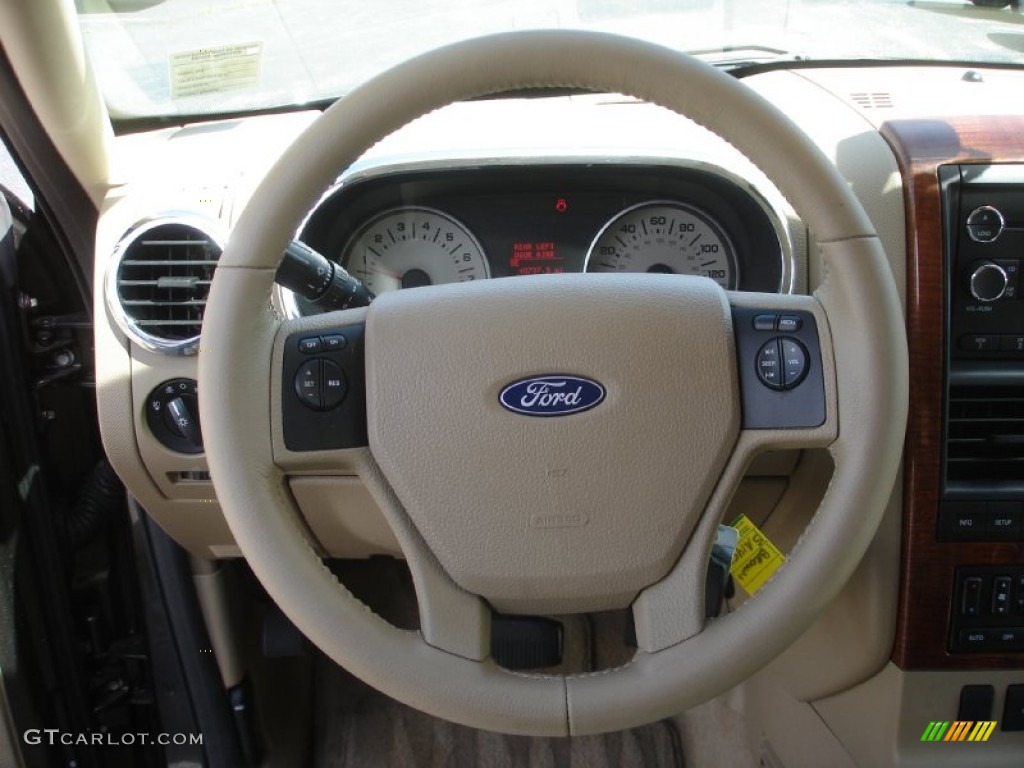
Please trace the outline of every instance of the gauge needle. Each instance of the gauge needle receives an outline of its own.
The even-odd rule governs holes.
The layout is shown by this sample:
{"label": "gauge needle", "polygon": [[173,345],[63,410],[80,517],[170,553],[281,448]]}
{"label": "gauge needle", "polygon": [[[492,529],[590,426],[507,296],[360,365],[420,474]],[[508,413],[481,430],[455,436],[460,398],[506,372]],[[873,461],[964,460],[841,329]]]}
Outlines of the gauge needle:
{"label": "gauge needle", "polygon": [[396,273],[374,266],[369,271],[373,273],[388,277],[394,280],[399,281],[401,280],[401,276]]}

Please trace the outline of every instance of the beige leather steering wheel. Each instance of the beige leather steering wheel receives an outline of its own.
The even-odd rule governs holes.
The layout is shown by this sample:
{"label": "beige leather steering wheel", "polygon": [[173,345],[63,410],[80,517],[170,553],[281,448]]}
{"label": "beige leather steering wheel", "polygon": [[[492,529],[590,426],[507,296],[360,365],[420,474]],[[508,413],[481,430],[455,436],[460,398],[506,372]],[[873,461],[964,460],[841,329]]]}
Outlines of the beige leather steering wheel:
{"label": "beige leather steering wheel", "polygon": [[[776,656],[805,630],[850,577],[876,530],[900,461],[907,406],[907,358],[902,316],[891,274],[870,222],[834,167],[788,119],[738,81],[690,57],[635,40],[594,33],[547,31],[505,34],[461,43],[418,57],[379,76],[331,106],[286,152],[254,195],[235,228],[214,280],[204,324],[199,374],[206,451],[216,491],[238,545],[272,598],[310,640],[351,673],[413,707],[471,726],[510,733],[541,735],[585,734],[630,727],[681,711],[736,685]],[[641,275],[514,278],[385,294],[369,308],[282,322],[269,302],[280,254],[322,191],[371,145],[412,119],[449,103],[481,95],[531,87],[574,87],[635,95],[691,118],[736,145],[774,181],[810,229],[822,252],[827,275],[813,296],[726,293],[708,280]],[[834,477],[812,522],[773,581],[736,611],[704,625],[703,582],[715,528],[749,460],[764,449],[826,446],[835,461]],[[295,509],[286,478],[295,474],[359,474],[384,510],[413,570],[423,629],[396,630],[357,601],[323,566]],[[364,323],[369,448],[302,453],[287,450],[282,439],[282,407],[293,373],[283,369],[285,341],[299,332]],[[817,325],[825,419],[821,426],[780,429],[743,428],[739,383],[750,360],[737,360],[733,311],[738,307],[802,313]],[[488,658],[489,607],[532,613],[585,611],[632,606],[640,648],[631,662],[615,670],[576,676],[523,675],[501,669]],[[510,382],[530,375],[575,373],[602,384],[607,395],[597,408],[560,419],[533,419],[501,408],[498,395]]]}

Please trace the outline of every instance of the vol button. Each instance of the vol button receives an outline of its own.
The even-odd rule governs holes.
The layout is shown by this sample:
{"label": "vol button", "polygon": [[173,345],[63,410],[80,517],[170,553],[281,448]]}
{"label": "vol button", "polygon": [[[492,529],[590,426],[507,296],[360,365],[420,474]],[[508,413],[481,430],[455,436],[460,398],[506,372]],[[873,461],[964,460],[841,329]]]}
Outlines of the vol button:
{"label": "vol button", "polygon": [[803,346],[796,339],[782,338],[781,343],[781,350],[783,362],[784,389],[792,389],[799,385],[806,376],[808,367],[807,362],[807,356]]}
{"label": "vol button", "polygon": [[304,363],[299,369],[295,377],[294,383],[296,394],[304,405],[315,410],[320,410],[322,407],[321,375],[321,359],[315,359]]}

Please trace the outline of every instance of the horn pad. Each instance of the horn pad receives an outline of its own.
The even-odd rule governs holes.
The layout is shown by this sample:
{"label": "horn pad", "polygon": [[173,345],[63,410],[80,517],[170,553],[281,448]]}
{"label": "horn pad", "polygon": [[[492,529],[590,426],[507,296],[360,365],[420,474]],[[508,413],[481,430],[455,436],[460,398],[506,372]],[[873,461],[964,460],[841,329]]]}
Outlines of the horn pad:
{"label": "horn pad", "polygon": [[639,591],[663,577],[679,557],[726,463],[739,431],[740,409],[731,319],[726,293],[710,279],[677,276],[584,274],[512,278],[386,293],[371,305],[367,319],[367,403],[370,449],[410,518],[449,575],[464,589],[487,598],[497,610],[537,614],[604,610],[628,605]]}

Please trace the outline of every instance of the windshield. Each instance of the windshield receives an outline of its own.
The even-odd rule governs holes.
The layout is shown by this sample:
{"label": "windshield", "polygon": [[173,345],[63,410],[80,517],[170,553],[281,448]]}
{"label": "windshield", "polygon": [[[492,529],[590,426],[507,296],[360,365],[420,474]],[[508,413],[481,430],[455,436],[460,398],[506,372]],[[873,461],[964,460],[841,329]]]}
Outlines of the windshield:
{"label": "windshield", "polygon": [[421,52],[457,40],[499,31],[545,28],[585,28],[630,35],[724,61],[888,59],[1021,64],[1024,60],[1024,19],[1015,0],[879,0],[467,0],[79,0],[75,0],[85,42],[113,119],[190,116],[270,109],[318,103],[338,97],[381,70]]}

